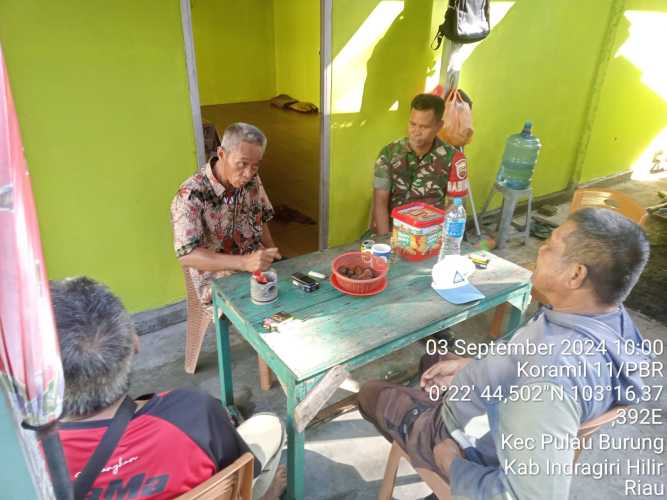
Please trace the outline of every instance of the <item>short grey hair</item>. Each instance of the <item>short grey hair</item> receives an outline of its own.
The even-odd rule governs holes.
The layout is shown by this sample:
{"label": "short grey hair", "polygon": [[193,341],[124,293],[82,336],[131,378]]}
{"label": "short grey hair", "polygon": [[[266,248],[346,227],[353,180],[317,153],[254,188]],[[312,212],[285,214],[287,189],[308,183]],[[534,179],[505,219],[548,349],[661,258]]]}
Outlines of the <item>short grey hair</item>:
{"label": "short grey hair", "polygon": [[87,417],[105,409],[128,393],[130,382],[131,367],[134,354],[135,329],[132,320],[119,299],[110,292],[107,287],[87,277],[80,277],[50,282],[51,295],[60,347],[65,379],[64,414],[71,417]]}
{"label": "short grey hair", "polygon": [[587,267],[587,275],[600,302],[606,305],[619,305],[625,300],[637,282],[648,260],[650,252],[650,245],[646,235],[639,225],[617,212],[609,209],[588,207],[577,211],[569,215],[568,220],[575,223],[576,229],[566,237],[565,259],[569,262],[575,262]]}
{"label": "short grey hair", "polygon": [[241,122],[230,124],[224,131],[221,143],[221,147],[227,152],[231,152],[237,148],[241,142],[259,145],[264,152],[267,144],[267,139],[264,133],[258,128],[253,125]]}

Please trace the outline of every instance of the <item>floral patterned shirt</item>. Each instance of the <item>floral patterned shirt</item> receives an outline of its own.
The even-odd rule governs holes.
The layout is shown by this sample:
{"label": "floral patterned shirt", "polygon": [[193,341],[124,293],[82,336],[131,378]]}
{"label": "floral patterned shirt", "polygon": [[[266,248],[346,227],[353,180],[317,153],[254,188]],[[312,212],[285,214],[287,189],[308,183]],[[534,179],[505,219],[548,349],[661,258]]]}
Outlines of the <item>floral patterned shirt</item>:
{"label": "floral patterned shirt", "polygon": [[[181,185],[171,204],[171,219],[173,227],[175,252],[178,257],[185,256],[198,247],[203,247],[219,253],[234,255],[242,255],[251,253],[261,247],[261,240],[263,225],[273,218],[273,209],[258,175],[240,189],[227,189],[213,175],[212,166],[218,158],[214,158]],[[190,268],[193,283],[203,303],[211,303],[210,284],[213,278],[228,275],[233,271],[210,272],[200,271]]]}

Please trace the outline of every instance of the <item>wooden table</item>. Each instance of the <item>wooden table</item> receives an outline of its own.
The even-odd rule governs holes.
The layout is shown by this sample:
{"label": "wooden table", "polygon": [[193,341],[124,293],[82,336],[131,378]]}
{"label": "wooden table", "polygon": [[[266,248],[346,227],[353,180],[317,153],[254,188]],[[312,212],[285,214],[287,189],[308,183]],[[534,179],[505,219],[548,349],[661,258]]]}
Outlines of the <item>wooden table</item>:
{"label": "wooden table", "polygon": [[[487,270],[477,270],[469,279],[487,298],[460,307],[450,304],[438,296],[431,286],[431,269],[436,259],[410,263],[398,258],[390,267],[388,288],[383,292],[371,297],[352,297],[340,293],[326,280],[322,280],[320,290],[308,294],[291,285],[290,275],[296,271],[306,272],[313,270],[329,275],[333,258],[342,252],[359,249],[356,245],[330,249],[279,262],[273,265],[279,276],[279,300],[273,304],[258,306],[251,303],[249,295],[249,274],[239,273],[213,283],[213,299],[216,319],[221,311],[233,323],[243,337],[265,361],[287,390],[288,478],[287,499],[300,499],[304,498],[304,433],[296,431],[293,418],[295,407],[332,366],[343,365],[349,370],[371,362],[457,323],[507,302],[513,306],[505,332],[510,333],[521,324],[524,312],[530,301],[530,271],[489,253],[483,253],[491,259]],[[223,405],[234,406],[228,324],[224,319],[216,322],[219,372]],[[278,332],[267,333],[262,326],[263,319],[278,311],[286,311],[296,318]]]}

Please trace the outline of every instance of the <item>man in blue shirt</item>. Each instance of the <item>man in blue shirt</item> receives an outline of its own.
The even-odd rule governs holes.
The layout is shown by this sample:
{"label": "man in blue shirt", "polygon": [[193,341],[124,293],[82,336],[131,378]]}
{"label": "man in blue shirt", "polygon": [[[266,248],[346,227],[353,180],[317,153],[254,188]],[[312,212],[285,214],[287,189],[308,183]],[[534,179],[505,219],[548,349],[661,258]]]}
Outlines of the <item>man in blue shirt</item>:
{"label": "man in blue shirt", "polygon": [[[637,371],[627,367],[649,367],[651,359],[644,343],[622,304],[639,277],[649,257],[649,242],[639,225],[608,209],[586,208],[571,214],[539,250],[532,284],[549,302],[507,343],[496,344],[488,356],[478,360],[450,354],[422,374],[421,389],[398,386],[379,381],[364,384],[359,395],[360,412],[389,440],[398,442],[410,457],[413,466],[432,470],[446,479],[455,498],[466,499],[568,499],[573,461],[578,448],[577,433],[581,423],[599,416],[614,406],[638,403],[645,387]],[[472,418],[487,414],[490,431],[473,443],[462,431]],[[442,401],[432,401],[428,396],[448,390]]]}

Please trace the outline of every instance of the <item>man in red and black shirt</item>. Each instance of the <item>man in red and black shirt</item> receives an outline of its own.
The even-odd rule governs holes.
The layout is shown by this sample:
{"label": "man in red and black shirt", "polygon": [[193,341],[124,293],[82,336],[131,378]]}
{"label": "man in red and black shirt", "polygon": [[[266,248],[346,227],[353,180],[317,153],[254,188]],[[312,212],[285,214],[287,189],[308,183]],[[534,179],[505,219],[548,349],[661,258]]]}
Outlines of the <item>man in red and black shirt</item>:
{"label": "man in red and black shirt", "polygon": [[[250,451],[255,455],[255,473],[254,498],[277,499],[285,488],[286,478],[284,468],[275,476],[284,439],[282,424],[276,416],[265,414],[253,417],[236,429],[221,403],[206,393],[189,389],[179,389],[135,401],[138,407],[110,457],[94,482],[86,499],[138,498],[165,499],[173,498],[193,488],[233,462],[244,453]],[[131,319],[119,300],[105,287],[87,278],[77,278],[52,283],[51,292],[59,337],[65,377],[64,419],[60,427],[60,437],[64,447],[66,461],[73,481],[78,477],[95,450],[128,392],[132,360],[139,344]]]}

